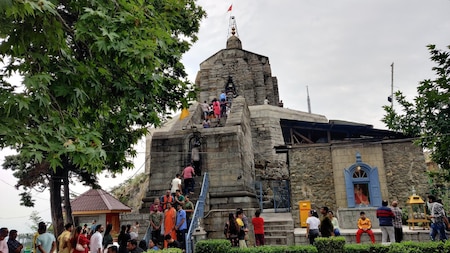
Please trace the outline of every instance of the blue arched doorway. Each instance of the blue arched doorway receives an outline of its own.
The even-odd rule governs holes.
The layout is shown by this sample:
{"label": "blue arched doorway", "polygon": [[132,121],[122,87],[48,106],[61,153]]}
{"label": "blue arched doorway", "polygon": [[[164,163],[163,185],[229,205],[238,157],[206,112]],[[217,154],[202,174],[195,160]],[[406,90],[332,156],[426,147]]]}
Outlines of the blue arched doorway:
{"label": "blue arched doorway", "polygon": [[345,182],[348,207],[376,207],[381,206],[381,194],[379,178],[378,172],[378,168],[374,167],[362,162],[361,156],[358,151],[356,154],[356,162],[346,169],[344,171]]}

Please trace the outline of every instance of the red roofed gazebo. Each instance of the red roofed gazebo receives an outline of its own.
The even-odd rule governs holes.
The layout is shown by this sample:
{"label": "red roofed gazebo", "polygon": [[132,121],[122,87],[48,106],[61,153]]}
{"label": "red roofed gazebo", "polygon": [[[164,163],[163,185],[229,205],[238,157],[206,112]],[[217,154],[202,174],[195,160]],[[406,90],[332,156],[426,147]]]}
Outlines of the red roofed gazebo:
{"label": "red roofed gazebo", "polygon": [[106,224],[110,223],[113,225],[112,234],[117,234],[120,230],[120,225],[119,214],[127,212],[131,212],[132,209],[118,200],[107,192],[101,189],[91,189],[71,201],[72,213],[74,217],[75,224],[82,226],[85,224],[91,225],[92,220],[96,220],[97,224],[101,224],[106,227]]}

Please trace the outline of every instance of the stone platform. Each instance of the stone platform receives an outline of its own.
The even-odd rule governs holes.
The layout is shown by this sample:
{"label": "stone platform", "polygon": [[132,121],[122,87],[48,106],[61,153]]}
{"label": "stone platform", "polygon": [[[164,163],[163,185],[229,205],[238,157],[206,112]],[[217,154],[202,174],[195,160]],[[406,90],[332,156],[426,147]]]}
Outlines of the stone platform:
{"label": "stone platform", "polygon": [[[430,230],[424,229],[418,229],[412,230],[407,226],[403,226],[403,241],[410,241],[423,242],[430,241],[430,235],[429,237]],[[294,237],[295,245],[305,245],[310,243],[306,237],[306,228],[294,228]],[[357,228],[353,229],[340,229],[341,235],[345,237],[347,243],[356,243],[356,234]],[[375,243],[381,243],[381,229],[377,228],[372,229],[375,235]],[[369,236],[366,234],[361,235],[361,243],[371,243]]]}

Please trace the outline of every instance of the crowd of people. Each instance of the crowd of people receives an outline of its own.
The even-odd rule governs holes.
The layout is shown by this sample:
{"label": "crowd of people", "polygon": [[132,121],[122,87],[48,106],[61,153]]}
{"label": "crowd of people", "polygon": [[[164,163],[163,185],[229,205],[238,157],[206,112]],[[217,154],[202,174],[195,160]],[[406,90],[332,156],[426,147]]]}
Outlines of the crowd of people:
{"label": "crowd of people", "polygon": [[[154,249],[165,248],[179,248],[184,250],[186,246],[185,240],[186,234],[190,225],[194,209],[194,205],[190,200],[189,194],[194,194],[194,178],[196,175],[195,171],[190,163],[183,171],[181,174],[177,173],[175,177],[171,182],[171,190],[168,189],[163,196],[155,198],[153,203],[150,208],[150,215],[151,237],[150,243]],[[182,187],[183,183],[181,179],[183,177],[184,179],[184,187]]]}
{"label": "crowd of people", "polygon": [[[338,219],[334,215],[333,211],[325,206],[320,209],[321,219],[315,209],[310,210],[308,214],[309,216],[306,221],[307,227],[306,236],[309,240],[309,244],[314,244],[314,240],[319,236],[324,237],[339,236],[340,232]],[[384,200],[382,202],[382,206],[376,210],[376,215],[379,220],[379,222],[382,234],[382,243],[388,243],[388,237],[392,243],[392,241],[401,242],[403,233],[402,228],[402,213],[397,201],[392,201],[392,208],[388,207],[388,202]],[[367,233],[374,244],[375,242],[375,237],[372,228],[372,222],[366,215],[364,211],[361,211],[357,224],[356,243],[360,243],[362,234]]]}
{"label": "crowd of people", "polygon": [[[320,209],[322,216],[320,219],[316,210],[312,209],[309,213],[309,216],[306,221],[307,227],[306,237],[309,239],[310,244],[314,244],[314,240],[319,236],[324,237],[339,236],[340,234],[339,223],[333,212],[327,207],[325,206]],[[392,201],[392,208],[388,207],[388,202],[384,200],[382,202],[382,206],[376,210],[376,215],[379,220],[379,222],[382,234],[382,243],[387,243],[387,239],[389,236],[390,242],[394,241],[399,242],[402,240],[402,213],[397,201]],[[356,243],[360,243],[362,234],[367,233],[374,244],[375,242],[375,237],[372,228],[372,222],[366,215],[364,211],[361,211],[357,224]]]}
{"label": "crowd of people", "polygon": [[[97,224],[94,219],[90,228],[86,223],[84,226],[75,226],[71,223],[67,223],[64,227],[64,231],[56,238],[53,233],[47,232],[47,226],[45,222],[39,222],[37,231],[33,236],[31,248],[31,252],[36,253],[50,253],[54,252],[63,253],[116,253],[120,252],[133,253],[139,253],[144,251],[136,251],[137,240],[138,236],[139,223],[137,221],[134,226],[128,225],[123,225],[121,233],[118,239],[119,247],[115,246],[113,238],[111,234],[113,226],[112,224],[106,224],[106,230],[102,224]],[[21,253],[24,249],[24,245],[17,241],[18,231],[14,229],[9,232],[9,236],[7,240],[8,232],[8,228],[1,228],[0,235],[0,253]]]}
{"label": "crowd of people", "polygon": [[317,211],[313,209],[309,210],[308,217],[306,220],[307,227],[306,230],[306,236],[309,240],[310,244],[313,244],[315,239],[320,236],[325,237],[337,236],[341,234],[339,229],[337,217],[334,217],[334,213],[325,206],[319,209],[322,216],[320,219]]}
{"label": "crowd of people", "polygon": [[[401,242],[403,238],[402,210],[398,206],[398,201],[392,201],[391,206],[388,206],[388,200],[382,200],[382,205],[376,211],[376,216],[379,222],[381,233],[381,244],[388,244],[394,242]],[[320,219],[316,210],[313,209],[308,212],[309,216],[306,221],[307,225],[307,229],[306,236],[309,240],[310,244],[313,244],[315,239],[320,236],[325,237],[336,236],[340,235],[339,225],[338,221],[333,212],[326,207],[319,209],[322,216]],[[430,238],[434,242],[436,239],[438,233],[439,235],[439,240],[443,241],[447,240],[446,229],[450,229],[450,225],[441,201],[431,194],[428,198],[427,206],[430,213],[429,218],[431,219]],[[372,230],[372,221],[367,217],[365,212],[361,210],[360,216],[357,222],[356,243],[361,243],[361,237],[364,233],[368,234],[372,243],[375,243],[375,236]]]}
{"label": "crowd of people", "polygon": [[203,113],[202,117],[203,121],[203,127],[206,128],[210,128],[211,126],[211,122],[214,118],[217,122],[216,126],[221,126],[219,121],[223,118],[227,117],[230,113],[231,109],[231,98],[224,92],[226,91],[221,91],[223,92],[219,95],[219,99],[215,98],[209,103],[205,100],[201,105],[201,106]]}
{"label": "crowd of people", "polygon": [[[237,208],[236,213],[229,213],[228,219],[224,227],[224,234],[226,238],[230,241],[233,247],[247,248],[248,242],[249,222],[247,217],[241,208]],[[255,212],[255,217],[252,221],[256,227],[255,231],[258,231],[258,236],[254,238],[257,240],[256,245],[264,245],[264,220],[259,216],[260,212],[259,210]],[[258,218],[256,221],[256,213]]]}
{"label": "crowd of people", "polygon": [[[111,233],[113,224],[107,224],[105,229],[103,225],[99,224],[94,220],[90,228],[86,225],[74,227],[71,223],[65,224],[65,229],[57,238],[51,233],[47,232],[47,225],[43,222],[38,223],[38,231],[34,234],[32,250],[33,253],[49,253],[53,252],[66,253],[139,253],[150,250],[159,250],[163,248],[176,248],[185,249],[185,237],[189,227],[194,209],[194,205],[190,200],[189,194],[183,195],[181,184],[181,175],[177,173],[176,178],[172,180],[172,188],[166,192],[163,196],[156,198],[150,208],[150,224],[152,231],[148,245],[145,240],[138,241],[139,222],[135,222],[134,226],[128,225],[122,225],[117,240],[118,246],[114,245],[114,241]],[[390,208],[387,201],[383,199],[381,207],[377,208],[376,213],[379,223],[382,236],[382,244],[387,244],[393,242],[401,242],[403,238],[402,223],[402,213],[397,201],[392,201]],[[328,237],[340,235],[339,223],[332,210],[325,206],[320,209],[321,218],[316,210],[312,209],[308,212],[306,235],[311,245],[317,237]],[[230,213],[224,227],[224,235],[234,247],[247,248],[248,244],[249,221],[242,208],[237,208],[236,213]],[[442,204],[435,196],[429,194],[427,205],[430,212],[431,224],[430,237],[433,242],[438,234],[441,241],[447,240],[446,229],[450,229],[450,225]],[[6,228],[0,228],[0,253],[20,253],[25,248],[17,239],[18,232],[14,229],[10,231]],[[356,242],[360,244],[362,234],[367,233],[372,243],[375,243],[375,238],[372,228],[372,222],[362,210],[357,223]],[[264,233],[264,220],[261,216],[261,211],[257,209],[251,221],[254,229],[255,246],[261,246],[265,244]],[[195,177],[193,169],[189,172]],[[189,187],[185,187],[185,192],[190,190]]]}

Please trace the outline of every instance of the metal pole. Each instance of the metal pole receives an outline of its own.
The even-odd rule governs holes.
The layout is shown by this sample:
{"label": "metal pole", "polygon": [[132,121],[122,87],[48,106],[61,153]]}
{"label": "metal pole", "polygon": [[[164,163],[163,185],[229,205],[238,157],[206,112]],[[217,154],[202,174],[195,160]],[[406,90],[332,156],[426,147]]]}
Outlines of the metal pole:
{"label": "metal pole", "polygon": [[311,106],[310,102],[309,91],[308,86],[306,86],[307,90],[307,99],[308,109],[308,113],[311,114]]}
{"label": "metal pole", "polygon": [[393,84],[394,76],[394,61],[391,65],[391,108],[393,108],[394,98]]}

